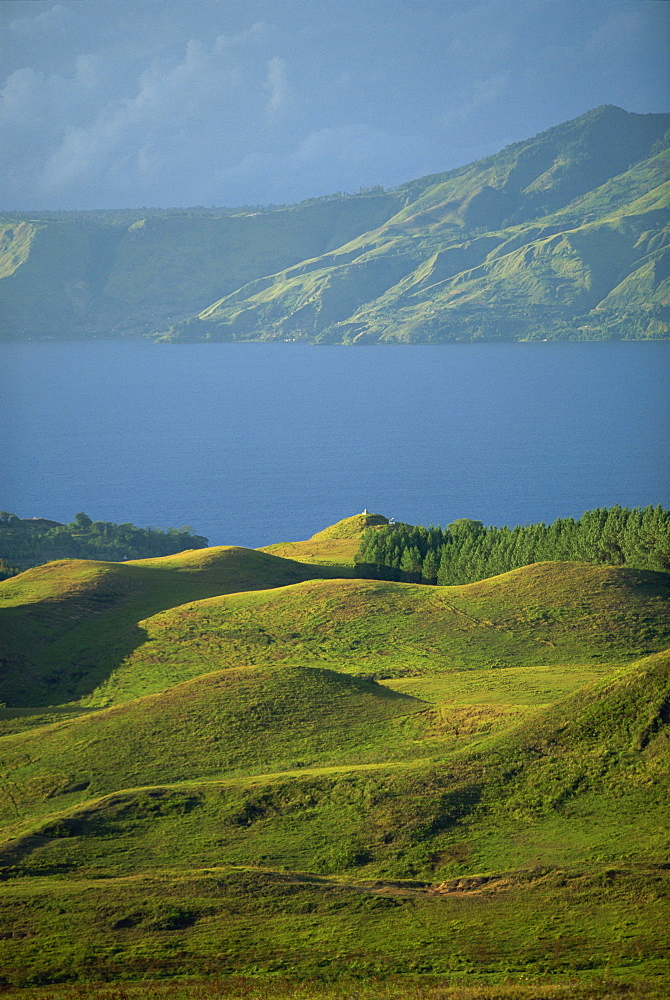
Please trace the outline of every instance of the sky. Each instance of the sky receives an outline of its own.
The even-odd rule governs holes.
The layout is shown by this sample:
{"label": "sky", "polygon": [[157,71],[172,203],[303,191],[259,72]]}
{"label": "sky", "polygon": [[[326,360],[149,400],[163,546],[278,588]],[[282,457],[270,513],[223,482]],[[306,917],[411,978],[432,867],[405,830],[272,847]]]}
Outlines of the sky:
{"label": "sky", "polygon": [[0,210],[16,210],[269,205],[380,185],[386,187],[471,162],[605,103],[639,113],[670,111],[670,3],[665,0],[56,0],[0,0]]}

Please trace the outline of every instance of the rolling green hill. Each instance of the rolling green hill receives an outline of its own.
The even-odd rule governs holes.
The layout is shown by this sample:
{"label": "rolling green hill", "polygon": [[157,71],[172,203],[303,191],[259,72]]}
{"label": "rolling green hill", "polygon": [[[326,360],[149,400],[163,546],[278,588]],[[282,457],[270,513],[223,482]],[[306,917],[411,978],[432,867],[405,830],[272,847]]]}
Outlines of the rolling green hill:
{"label": "rolling green hill", "polygon": [[145,638],[138,623],[147,616],[190,600],[228,593],[280,586],[322,575],[333,575],[333,570],[315,568],[249,549],[224,546],[186,551],[177,555],[118,563],[107,563],[90,560],[60,560],[29,570],[0,584],[0,655],[3,666],[1,695],[15,705],[46,705],[87,694]]}
{"label": "rolling green hill", "polygon": [[340,576],[354,576],[354,557],[360,545],[362,533],[367,526],[372,528],[388,524],[388,519],[382,515],[363,513],[342,520],[317,533],[307,540],[295,542],[276,543],[259,550],[303,562],[336,566]]}
{"label": "rolling green hill", "polygon": [[668,239],[668,115],[636,115],[606,105],[485,159],[448,172],[417,179],[388,192],[328,197],[270,211],[127,213],[64,213],[63,217],[4,217],[0,222],[0,309],[3,338],[114,335],[157,335],[170,340],[302,339],[330,343],[548,339],[661,338],[669,336]]}
{"label": "rolling green hill", "polygon": [[[603,657],[609,668],[638,654],[664,649],[670,630],[668,575],[567,563],[537,564],[479,584],[431,589],[421,585],[372,581],[316,580],[265,591],[212,598],[162,612],[139,623],[146,640],[129,653],[112,675],[86,700],[89,705],[104,705],[160,690],[167,680],[174,684],[202,672],[241,664],[250,666],[289,663],[308,664],[365,676],[419,678],[470,669],[495,669],[497,665],[578,665],[589,677]],[[533,598],[540,591],[541,603]]]}
{"label": "rolling green hill", "polygon": [[342,577],[335,561],[379,515],[358,515],[294,545],[304,561],[232,547],[193,550],[173,556],[123,563],[59,561],[1,582],[5,707],[0,710],[0,977],[24,997],[266,997],[497,1000],[667,996],[668,850],[667,800],[670,769],[670,627],[667,574],[615,566],[544,562],[467,585],[443,587]]}

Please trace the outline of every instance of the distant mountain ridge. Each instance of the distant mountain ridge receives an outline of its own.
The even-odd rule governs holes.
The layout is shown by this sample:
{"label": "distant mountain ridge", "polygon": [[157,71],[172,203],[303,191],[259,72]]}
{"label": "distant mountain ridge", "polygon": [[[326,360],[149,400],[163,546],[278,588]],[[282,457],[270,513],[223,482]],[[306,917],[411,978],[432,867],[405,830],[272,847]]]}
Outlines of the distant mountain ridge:
{"label": "distant mountain ridge", "polygon": [[9,339],[74,336],[157,336],[171,340],[304,340],[319,343],[430,342],[484,340],[574,339],[658,339],[670,337],[670,114],[634,114],[606,105],[475,163],[406,183],[393,190],[317,199],[277,210],[231,214],[167,212],[129,222],[125,213],[67,215],[66,219],[0,219],[0,336]]}

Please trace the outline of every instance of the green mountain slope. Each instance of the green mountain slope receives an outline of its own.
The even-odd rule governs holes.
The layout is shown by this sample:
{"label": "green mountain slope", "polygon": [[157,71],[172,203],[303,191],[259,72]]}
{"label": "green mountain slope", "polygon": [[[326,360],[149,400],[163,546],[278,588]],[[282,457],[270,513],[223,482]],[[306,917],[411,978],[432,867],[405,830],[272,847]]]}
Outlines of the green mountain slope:
{"label": "green mountain slope", "polygon": [[274,210],[108,213],[64,213],[62,217],[4,217],[0,222],[0,336],[4,338],[115,335],[157,335],[172,340],[305,339],[318,342],[437,341],[488,339],[668,337],[668,115],[637,115],[606,105],[475,163],[406,183],[390,192],[328,197]]}
{"label": "green mountain slope", "polygon": [[289,266],[305,257],[323,253],[385,220],[401,204],[398,195],[372,195],[326,198],[276,211],[247,211],[211,218],[205,211],[152,213],[144,219],[141,212],[127,213],[66,213],[66,217],[41,215],[37,218],[3,216],[0,220],[0,339],[12,339],[72,336],[134,336],[151,333],[162,324],[187,317],[222,295],[262,275]]}
{"label": "green mountain slope", "polygon": [[2,674],[10,707],[0,708],[0,974],[3,986],[21,986],[25,1000],[49,995],[78,996],[135,995],[129,981],[143,979],[143,997],[161,996],[163,987],[145,981],[171,979],[168,996],[299,996],[297,981],[328,981],[304,988],[308,997],[358,996],[447,1000],[666,996],[669,898],[667,801],[670,769],[670,627],[667,573],[576,563],[539,563],[472,584],[449,587],[337,578],[337,566],[319,565],[379,515],[359,515],[318,533],[302,547],[303,562],[228,546],[124,564],[61,560],[0,583],[5,623]]}
{"label": "green mountain slope", "polygon": [[329,342],[430,341],[485,339],[531,339],[666,336],[668,332],[668,181],[670,159],[663,133],[670,121],[667,116],[637,116],[606,106],[465,168],[402,187],[410,202],[385,224],[334,252],[256,282],[224,298],[199,314],[201,329],[193,322],[177,329],[176,336],[223,338],[306,338]]}

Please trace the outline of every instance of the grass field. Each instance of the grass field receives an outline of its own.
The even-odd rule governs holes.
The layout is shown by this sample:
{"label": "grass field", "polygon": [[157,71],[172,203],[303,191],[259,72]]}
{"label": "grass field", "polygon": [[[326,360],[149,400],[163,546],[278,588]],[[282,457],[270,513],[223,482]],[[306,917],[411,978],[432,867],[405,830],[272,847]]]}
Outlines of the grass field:
{"label": "grass field", "polygon": [[449,985],[442,977],[433,982],[426,977],[405,976],[387,980],[372,979],[369,983],[355,978],[335,986],[318,981],[297,984],[294,980],[277,977],[261,980],[251,977],[235,977],[181,978],[166,982],[126,982],[122,985],[90,982],[77,986],[50,986],[46,988],[8,989],[3,995],[12,1000],[85,1000],[90,997],[102,1000],[343,1000],[619,1000],[660,1000],[668,995],[662,986],[648,981],[635,983],[607,978],[598,983],[586,983],[575,978],[565,983],[550,984],[529,981],[495,985]]}
{"label": "grass field", "polygon": [[174,683],[208,671],[237,665],[308,664],[378,678],[445,675],[455,671],[579,665],[585,673],[572,676],[576,684],[632,657],[664,648],[670,624],[667,578],[659,574],[567,563],[540,564],[477,584],[442,588],[368,580],[311,580],[295,585],[207,599],[164,611],[139,623],[145,638],[86,701],[95,707],[162,689],[167,679]]}
{"label": "grass field", "polygon": [[322,575],[333,575],[334,570],[312,567],[253,550],[225,546],[191,550],[178,555],[119,563],[78,560],[63,560],[38,567],[1,583],[0,608],[3,625],[0,653],[4,667],[0,693],[11,705],[47,705],[67,701],[89,692],[115,668],[145,638],[138,622],[156,612],[209,596],[284,585]]}
{"label": "grass field", "polygon": [[130,998],[233,997],[491,1000],[668,996],[668,842],[670,659],[667,574],[572,563],[541,563],[474,584],[443,588],[355,579],[340,574],[333,547],[355,544],[364,524],[352,518],[292,548],[293,556],[223,547],[126,565],[61,561],[0,583],[1,613],[10,624],[3,651],[6,708],[0,709],[0,980],[6,996]]}

